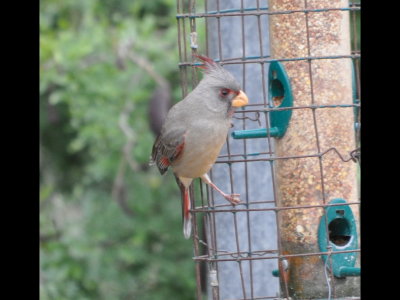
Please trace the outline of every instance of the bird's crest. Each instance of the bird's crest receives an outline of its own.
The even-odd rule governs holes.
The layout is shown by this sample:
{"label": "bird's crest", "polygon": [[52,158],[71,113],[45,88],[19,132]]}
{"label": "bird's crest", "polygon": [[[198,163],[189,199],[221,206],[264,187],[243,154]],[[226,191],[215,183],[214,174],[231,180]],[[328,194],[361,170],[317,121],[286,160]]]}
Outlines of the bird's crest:
{"label": "bird's crest", "polygon": [[193,56],[201,60],[205,64],[199,65],[197,64],[194,66],[203,69],[206,75],[213,79],[213,83],[217,83],[219,87],[220,86],[227,87],[234,90],[239,90],[240,86],[232,75],[232,74],[223,68],[219,63],[208,57],[201,55],[194,54]]}
{"label": "bird's crest", "polygon": [[194,54],[193,56],[199,59],[205,63],[202,65],[196,65],[194,66],[202,69],[206,71],[206,73],[207,73],[216,68],[221,68],[221,66],[216,62],[212,59],[208,57],[201,55]]}

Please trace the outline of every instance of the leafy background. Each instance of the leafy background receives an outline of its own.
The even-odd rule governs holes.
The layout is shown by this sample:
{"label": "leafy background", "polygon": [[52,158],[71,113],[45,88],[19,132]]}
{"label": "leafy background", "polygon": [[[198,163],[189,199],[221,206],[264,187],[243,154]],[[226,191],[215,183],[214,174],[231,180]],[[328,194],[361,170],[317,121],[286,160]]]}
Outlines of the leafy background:
{"label": "leafy background", "polygon": [[[148,166],[154,135],[149,126],[149,102],[156,87],[173,99],[180,99],[177,49],[176,4],[174,0],[84,0],[40,0],[40,299],[193,299],[195,285],[192,243],[183,238],[181,227],[181,212],[179,191],[171,175],[160,176],[157,170]],[[163,86],[166,82],[170,85],[170,91]]]}

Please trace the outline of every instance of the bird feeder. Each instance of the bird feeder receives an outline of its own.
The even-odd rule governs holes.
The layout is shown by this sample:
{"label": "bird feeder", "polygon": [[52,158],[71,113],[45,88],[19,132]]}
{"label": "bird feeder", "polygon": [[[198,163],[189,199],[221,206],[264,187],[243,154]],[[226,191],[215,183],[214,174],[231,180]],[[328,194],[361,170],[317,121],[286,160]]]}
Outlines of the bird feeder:
{"label": "bird feeder", "polygon": [[[307,255],[313,253],[339,250],[349,244],[343,225],[347,222],[352,231],[352,242],[356,241],[359,212],[350,205],[344,205],[352,220],[338,221],[330,220],[325,208],[338,198],[344,199],[343,204],[358,203],[357,176],[357,165],[342,159],[337,153],[349,153],[355,148],[353,95],[352,90],[352,67],[350,53],[349,12],[342,7],[348,7],[348,1],[295,1],[269,0],[269,7],[271,14],[269,21],[270,29],[271,58],[281,62],[290,81],[294,107],[289,124],[284,135],[276,139],[276,156],[282,158],[276,161],[277,200],[280,208],[286,208],[279,211],[279,223],[281,235],[281,249],[285,257],[285,268],[280,268],[279,273],[282,289],[286,289],[291,297],[298,299],[323,298],[328,296],[327,284],[336,297],[355,296],[359,295],[359,282],[357,277],[345,277],[336,272],[327,283],[326,270],[332,270],[338,254],[326,255]],[[342,246],[336,247],[332,237],[331,231],[337,232],[339,238],[344,238]],[[354,269],[347,269],[342,275],[358,275]],[[356,257],[358,253],[342,251],[349,256]],[[352,244],[351,251],[357,249],[356,244]]]}

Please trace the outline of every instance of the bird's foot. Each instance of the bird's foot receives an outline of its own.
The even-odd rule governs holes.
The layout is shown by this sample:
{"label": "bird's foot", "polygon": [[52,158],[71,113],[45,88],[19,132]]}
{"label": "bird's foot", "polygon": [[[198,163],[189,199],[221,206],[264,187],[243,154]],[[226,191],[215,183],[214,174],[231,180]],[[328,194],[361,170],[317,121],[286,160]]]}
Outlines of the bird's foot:
{"label": "bird's foot", "polygon": [[201,178],[205,183],[209,185],[218,192],[228,201],[233,205],[240,203],[240,194],[227,194],[225,193],[216,186],[210,179],[207,174],[205,174],[201,176]]}
{"label": "bird's foot", "polygon": [[229,201],[232,205],[236,205],[236,204],[240,203],[240,194],[224,194],[224,198]]}

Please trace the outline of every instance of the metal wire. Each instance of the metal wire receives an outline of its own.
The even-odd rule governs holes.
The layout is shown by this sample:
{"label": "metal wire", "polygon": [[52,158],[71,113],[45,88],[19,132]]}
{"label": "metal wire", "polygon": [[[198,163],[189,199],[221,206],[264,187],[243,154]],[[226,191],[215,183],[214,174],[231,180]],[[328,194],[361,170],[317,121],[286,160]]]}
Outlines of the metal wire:
{"label": "metal wire", "polygon": [[302,13],[315,12],[342,11],[359,11],[361,7],[345,7],[339,8],[331,7],[333,8],[315,9],[289,10],[270,12],[266,7],[262,8],[252,8],[237,10],[221,10],[213,11],[206,13],[197,13],[177,14],[176,17],[178,19],[183,18],[187,18],[191,19],[196,18],[221,17],[247,16],[275,15],[285,14]]}
{"label": "metal wire", "polygon": [[[360,54],[355,53],[351,55],[340,55],[318,56],[309,56],[289,58],[285,58],[273,59],[266,57],[259,56],[247,57],[243,60],[236,60],[231,59],[227,60],[222,60],[214,59],[222,65],[247,64],[258,64],[263,63],[280,62],[303,61],[317,60],[338,59],[342,59],[349,58],[354,60],[362,58]],[[179,63],[179,67],[192,66],[196,66],[201,65],[201,63],[191,62],[184,61]]]}
{"label": "metal wire", "polygon": [[327,258],[325,262],[324,269],[324,273],[328,288],[328,299],[326,300],[331,300],[332,289],[331,286],[330,281],[331,281],[329,276],[328,273],[328,262],[330,261],[331,257],[331,252],[329,251]]}
{"label": "metal wire", "polygon": [[[359,128],[356,132],[356,148],[346,153],[343,153],[333,146],[323,151],[320,144],[318,124],[316,118],[317,111],[328,109],[359,109],[361,96],[359,75],[361,54],[357,47],[359,39],[356,23],[356,15],[361,9],[360,3],[350,3],[348,7],[335,7],[319,9],[307,8],[307,0],[304,0],[304,9],[272,11],[258,0],[255,7],[245,7],[244,1],[240,0],[239,7],[221,9],[220,0],[215,1],[215,9],[211,10],[207,0],[201,1],[204,6],[204,12],[197,12],[201,9],[196,0],[177,0],[177,13],[179,64],[180,76],[183,98],[195,87],[199,79],[194,67],[201,64],[194,61],[191,54],[199,52],[209,54],[209,20],[215,20],[217,56],[215,60],[226,66],[237,66],[242,68],[242,88],[246,90],[246,75],[251,65],[258,65],[262,84],[262,97],[257,101],[234,113],[234,118],[240,121],[242,130],[246,130],[249,122],[257,122],[259,127],[270,128],[270,112],[290,110],[311,110],[316,138],[316,152],[311,154],[278,156],[272,146],[274,142],[267,129],[267,146],[263,151],[249,152],[249,142],[243,139],[242,150],[238,152],[232,150],[231,141],[227,138],[226,153],[219,156],[216,164],[227,165],[228,173],[227,178],[231,194],[235,192],[234,178],[232,170],[235,164],[243,164],[244,179],[243,183],[246,197],[235,207],[229,204],[216,204],[214,193],[199,181],[198,194],[191,187],[193,223],[193,243],[197,290],[196,295],[198,300],[202,299],[204,293],[208,290],[210,297],[214,300],[221,299],[220,291],[219,264],[223,262],[236,262],[237,266],[242,294],[238,299],[283,299],[273,295],[255,295],[254,284],[254,264],[261,260],[278,260],[299,257],[307,257],[328,255],[323,268],[327,284],[328,298],[335,297],[331,293],[335,290],[332,270],[328,268],[332,251],[288,254],[283,252],[279,213],[288,210],[305,211],[316,208],[323,209],[344,204],[329,204],[325,196],[325,186],[322,162],[326,155],[333,153],[344,163],[360,163]],[[256,163],[265,163],[271,174],[275,174],[276,162],[282,160],[291,160],[313,158],[318,159],[321,182],[321,203],[314,205],[306,205],[280,206],[277,201],[278,187],[273,175],[271,184],[273,199],[249,199],[249,165]],[[284,62],[307,61],[310,81],[311,105],[285,107],[276,107],[268,100],[266,88],[268,84],[265,74],[266,66],[275,61]],[[350,59],[354,63],[356,94],[357,100],[352,104],[340,104],[318,105],[314,98],[314,86],[312,68],[314,62],[322,60],[339,60]],[[303,14],[305,18],[308,52],[306,56],[286,58],[272,58],[263,50],[263,41],[266,37],[262,25],[261,17],[265,16]],[[332,12],[350,12],[351,32],[353,39],[351,55],[312,55],[310,48],[309,14]],[[252,249],[253,237],[250,224],[251,212],[274,212],[277,226],[277,249]],[[221,29],[221,18],[240,18],[241,25],[242,53],[241,57],[224,57]],[[222,249],[218,244],[216,214],[231,214],[233,222],[234,241],[234,249]],[[250,17],[257,18],[257,31],[259,43],[259,56],[246,54],[245,22]],[[247,225],[245,238],[238,225],[239,213],[244,213]],[[281,297],[289,299],[289,288],[286,281],[281,281]],[[198,24],[199,20],[204,20],[205,37],[197,36]],[[360,249],[336,251],[334,253],[359,253]],[[360,207],[360,200],[346,203],[349,206]],[[188,37],[196,33],[198,46]],[[248,263],[249,275],[245,275],[245,263]],[[242,249],[243,239],[246,239],[246,249]],[[270,205],[270,207],[259,207],[260,204]],[[360,113],[356,120],[360,125]],[[211,169],[210,176],[213,181],[213,173]],[[356,296],[350,299],[361,299]],[[207,283],[206,275],[210,275]]]}

